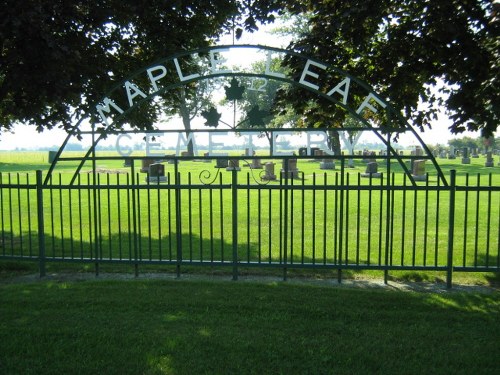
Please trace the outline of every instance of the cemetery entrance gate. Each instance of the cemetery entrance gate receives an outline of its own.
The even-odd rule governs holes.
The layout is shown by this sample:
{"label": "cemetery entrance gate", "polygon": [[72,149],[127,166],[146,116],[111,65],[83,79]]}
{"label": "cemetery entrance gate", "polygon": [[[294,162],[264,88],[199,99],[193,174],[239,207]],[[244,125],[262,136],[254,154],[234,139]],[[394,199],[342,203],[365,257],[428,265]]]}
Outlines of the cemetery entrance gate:
{"label": "cemetery entrance gate", "polygon": [[[424,270],[445,272],[450,287],[453,271],[499,271],[498,236],[499,189],[491,184],[489,188],[463,189],[472,208],[467,207],[456,228],[456,195],[461,193],[453,173],[446,179],[429,148],[396,110],[367,84],[341,70],[295,52],[263,46],[228,45],[183,52],[146,67],[119,83],[95,107],[95,112],[79,122],[52,159],[48,173],[38,172],[34,184],[26,177],[26,185],[7,183],[38,204],[25,221],[20,208],[18,226],[2,214],[2,258],[37,259],[43,276],[46,262],[88,262],[94,264],[97,272],[104,263],[125,263],[133,265],[137,274],[142,263],[174,266],[179,277],[186,266],[230,267],[235,280],[243,269],[254,267],[280,268],[285,279],[291,269],[323,269],[336,271],[339,281],[344,270],[381,270],[387,279],[389,270]],[[276,94],[288,90],[303,90],[305,100],[314,97],[343,114],[344,123],[308,123],[308,119],[271,108]],[[357,140],[368,134],[384,147],[378,150],[354,151]],[[396,139],[403,134],[413,136],[415,147],[412,153],[398,149]],[[279,64],[286,58],[296,59],[303,65],[299,74],[290,74]],[[89,146],[82,157],[68,150],[76,136]],[[4,194],[2,189],[0,205],[10,204],[11,219],[15,209],[11,192]],[[241,63],[248,52],[260,59],[247,66]],[[331,147],[332,139],[340,140],[347,153]],[[467,238],[457,246],[454,234],[459,230]],[[485,226],[479,223],[479,211],[484,213]],[[469,232],[468,225],[475,220],[475,232]]]}

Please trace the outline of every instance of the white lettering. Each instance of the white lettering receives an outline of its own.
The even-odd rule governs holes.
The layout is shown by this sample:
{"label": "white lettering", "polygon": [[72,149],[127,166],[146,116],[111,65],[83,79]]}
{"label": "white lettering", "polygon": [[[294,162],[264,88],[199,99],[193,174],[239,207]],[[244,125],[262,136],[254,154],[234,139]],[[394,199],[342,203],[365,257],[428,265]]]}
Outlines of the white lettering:
{"label": "white lettering", "polygon": [[178,135],[176,149],[176,154],[178,157],[181,153],[181,146],[187,147],[187,145],[191,142],[192,142],[194,155],[198,155],[198,151],[197,146],[195,140],[194,133],[190,133],[187,138],[185,137],[184,133],[179,133]]}
{"label": "white lettering", "polygon": [[123,149],[120,142],[122,138],[132,139],[132,137],[128,134],[121,134],[117,137],[116,144],[116,148],[118,153],[122,156],[126,157],[131,155],[132,153],[132,148],[131,146],[127,146],[125,147],[127,148]]}
{"label": "white lettering", "polygon": [[246,143],[248,150],[248,156],[253,156],[254,152],[254,148],[253,139],[254,136],[258,136],[261,134],[258,132],[249,132],[244,135],[248,137],[248,142]]}
{"label": "white lettering", "polygon": [[[152,85],[155,92],[159,90],[158,86],[157,85],[157,81],[165,77],[167,72],[167,70],[164,66],[160,65],[158,65],[151,68],[147,69],[147,74],[150,80]],[[153,72],[158,71],[160,69],[161,73],[157,75],[153,75]]]}
{"label": "white lettering", "polygon": [[140,96],[144,98],[148,97],[147,96],[144,92],[139,89],[136,85],[128,81],[125,82],[125,87],[127,94],[130,108],[134,105],[133,100],[135,97]]}
{"label": "white lettering", "polygon": [[227,52],[230,50],[226,48],[222,49],[218,49],[209,51],[211,70],[212,74],[220,74],[229,73],[232,71],[229,69],[219,69],[218,66],[219,64],[223,64],[227,62],[227,59],[223,58],[217,58],[220,54],[222,52]]}
{"label": "white lettering", "polygon": [[215,147],[222,146],[226,143],[222,142],[214,142],[214,137],[219,136],[226,136],[228,132],[223,132],[219,133],[209,133],[208,136],[208,155],[213,156],[217,155],[221,156],[228,155],[225,153],[214,153],[213,151]]}
{"label": "white lettering", "polygon": [[372,93],[369,93],[369,94],[358,108],[356,112],[358,115],[362,112],[364,108],[369,108],[372,112],[377,113],[377,109],[374,107],[369,103],[371,99],[372,99],[384,108],[386,107],[386,104],[384,103]]}
{"label": "white lettering", "polygon": [[293,132],[280,132],[276,137],[273,132],[272,137],[273,151],[272,156],[278,156],[291,155],[294,153],[290,152],[282,152],[278,151],[278,146],[287,146],[289,145],[289,141],[282,139],[279,143],[277,140],[278,137],[293,136]]}
{"label": "white lettering", "polygon": [[184,76],[180,67],[180,65],[177,58],[173,58],[174,62],[178,76],[181,81],[186,81],[192,79],[194,79],[200,76],[199,74],[192,74],[188,76]]}
{"label": "white lettering", "polygon": [[161,145],[159,142],[151,142],[153,137],[158,137],[164,134],[162,133],[157,133],[153,134],[147,133],[145,137],[146,147],[146,156],[164,156],[164,154],[160,153],[155,153],[151,151],[154,150],[159,150]]}
{"label": "white lettering", "polygon": [[320,68],[324,70],[328,67],[327,66],[319,63],[317,63],[311,60],[308,60],[305,66],[300,79],[299,82],[300,83],[308,87],[318,90],[319,86],[309,82],[305,80],[306,76],[310,76],[314,78],[319,78],[319,74],[315,73],[309,69],[311,65]]}
{"label": "white lettering", "polygon": [[[335,154],[328,147],[327,141],[328,139],[326,132],[322,132],[318,131],[320,132],[308,132],[307,135],[307,154],[311,155],[311,147],[316,147],[322,150],[328,154],[331,155]],[[320,138],[315,140],[312,139],[315,136]]]}
{"label": "white lettering", "polygon": [[111,108],[109,107],[112,107],[121,114],[124,112],[123,110],[110,99],[106,97],[103,101],[103,105],[96,105],[96,109],[103,122],[107,125],[109,125],[107,117],[104,114],[104,112],[110,113],[111,112]]}
{"label": "white lettering", "polygon": [[[345,79],[340,82],[340,83],[327,93],[328,96],[331,96],[332,94],[337,92],[343,96],[343,100],[342,102],[345,106],[347,103],[347,99],[349,91],[350,82],[350,78],[346,77]],[[343,89],[341,88],[344,87]]]}

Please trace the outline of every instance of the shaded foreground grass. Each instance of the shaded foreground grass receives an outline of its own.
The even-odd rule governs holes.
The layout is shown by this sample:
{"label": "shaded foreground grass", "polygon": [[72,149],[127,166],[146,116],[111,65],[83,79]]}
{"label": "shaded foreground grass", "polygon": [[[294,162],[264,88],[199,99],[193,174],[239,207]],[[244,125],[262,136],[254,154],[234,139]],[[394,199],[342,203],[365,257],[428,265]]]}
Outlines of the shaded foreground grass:
{"label": "shaded foreground grass", "polygon": [[500,368],[500,294],[448,293],[442,294],[350,289],[311,285],[153,280],[108,281],[62,282],[45,281],[36,283],[0,285],[0,374],[96,373],[117,374],[363,374],[371,373],[400,374],[438,373],[493,374]]}

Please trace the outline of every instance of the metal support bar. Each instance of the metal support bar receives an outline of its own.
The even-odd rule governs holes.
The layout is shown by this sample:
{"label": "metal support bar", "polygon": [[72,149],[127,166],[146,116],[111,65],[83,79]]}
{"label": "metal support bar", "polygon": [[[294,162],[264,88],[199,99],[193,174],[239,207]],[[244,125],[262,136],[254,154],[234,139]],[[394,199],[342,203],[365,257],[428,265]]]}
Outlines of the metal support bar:
{"label": "metal support bar", "polygon": [[45,262],[45,242],[44,223],[43,200],[43,188],[42,171],[37,169],[36,174],[36,183],[37,205],[38,231],[39,257],[39,271],[40,277],[44,277],[46,275]]}
{"label": "metal support bar", "polygon": [[232,171],[232,182],[231,186],[232,200],[232,255],[233,271],[232,280],[238,280],[238,198],[237,175],[237,171],[235,167]]}
{"label": "metal support bar", "polygon": [[449,216],[448,223],[449,221],[448,240],[447,265],[447,275],[446,279],[447,289],[452,289],[453,258],[454,235],[455,213],[455,203],[456,181],[456,171],[451,169],[450,174],[450,185],[449,208]]}

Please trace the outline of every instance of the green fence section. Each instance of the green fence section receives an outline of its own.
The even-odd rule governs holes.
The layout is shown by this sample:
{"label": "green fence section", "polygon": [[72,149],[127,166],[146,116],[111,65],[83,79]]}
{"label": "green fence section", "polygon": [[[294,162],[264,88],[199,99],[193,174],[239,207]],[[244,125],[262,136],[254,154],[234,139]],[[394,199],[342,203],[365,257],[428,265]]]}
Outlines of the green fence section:
{"label": "green fence section", "polygon": [[68,184],[64,175],[54,175],[49,184],[42,184],[42,174],[0,174],[0,258],[38,261],[43,276],[46,262],[61,261],[102,263],[117,262],[135,264],[164,264],[175,265],[180,275],[182,265],[219,265],[232,267],[235,280],[240,267],[279,267],[285,273],[292,268],[327,268],[340,270],[352,269],[448,271],[448,286],[452,286],[452,271],[500,271],[499,239],[500,235],[500,186],[493,186],[491,176],[465,176],[464,183],[458,186],[453,170],[447,187],[429,179],[414,185],[405,177],[393,173],[375,178],[357,174],[333,172],[314,174],[305,178],[278,172],[277,181],[265,181],[252,173],[234,170],[224,174],[213,171],[204,174],[167,173],[163,182],[149,181],[141,174],[81,174],[73,184]]}

